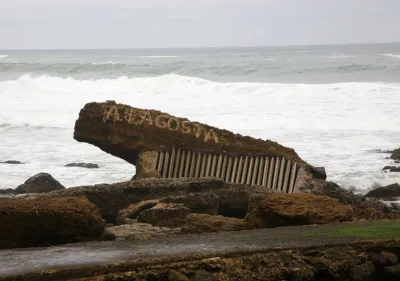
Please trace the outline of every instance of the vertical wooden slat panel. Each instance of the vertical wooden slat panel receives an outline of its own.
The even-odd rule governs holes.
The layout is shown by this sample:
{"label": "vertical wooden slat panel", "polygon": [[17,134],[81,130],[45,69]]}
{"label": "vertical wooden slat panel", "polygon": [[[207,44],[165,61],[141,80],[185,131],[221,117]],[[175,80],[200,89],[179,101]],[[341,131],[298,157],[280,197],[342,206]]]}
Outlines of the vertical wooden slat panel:
{"label": "vertical wooden slat panel", "polygon": [[238,163],[238,159],[237,157],[233,157],[232,172],[230,173],[231,175],[230,174],[231,179],[230,182],[235,182],[236,178],[237,168]]}
{"label": "vertical wooden slat panel", "polygon": [[208,153],[206,167],[204,176],[207,177],[209,177],[211,173],[211,169],[212,157],[211,152],[209,155]]}
{"label": "vertical wooden slat panel", "polygon": [[263,175],[263,171],[265,164],[265,160],[262,156],[260,159],[258,171],[257,181],[257,185],[261,186],[260,185],[262,184],[262,180],[265,175]]}
{"label": "vertical wooden slat panel", "polygon": [[240,183],[243,184],[247,183],[246,182],[248,171],[249,158],[250,157],[246,156],[244,161],[242,173],[241,179]]}
{"label": "vertical wooden slat panel", "polygon": [[170,156],[170,161],[169,165],[168,178],[172,178],[174,170],[175,162],[176,153],[175,148],[173,148],[171,153]]}
{"label": "vertical wooden slat panel", "polygon": [[224,158],[222,154],[221,153],[218,157],[218,161],[216,171],[215,177],[219,178],[223,178],[221,176],[221,171],[223,164],[223,158]]}
{"label": "vertical wooden slat panel", "polygon": [[195,176],[193,177],[198,178],[200,177],[201,162],[202,158],[202,157],[201,153],[197,153],[196,156],[195,172]]}
{"label": "vertical wooden slat panel", "polygon": [[186,152],[187,151],[183,150],[182,149],[181,156],[179,167],[178,177],[184,177],[185,169],[186,168],[185,164],[186,160]]}
{"label": "vertical wooden slat panel", "polygon": [[251,181],[253,173],[254,161],[254,157],[251,157],[249,162],[249,166],[247,175],[246,184],[250,185],[251,183]]}
{"label": "vertical wooden slat panel", "polygon": [[239,161],[236,175],[236,179],[235,181],[236,183],[240,183],[242,171],[243,169],[243,158],[241,157],[240,156]]}
{"label": "vertical wooden slat panel", "polygon": [[185,162],[189,165],[187,166],[190,167],[188,177],[193,178],[195,177],[196,160],[196,153],[192,152],[191,153],[189,156],[187,161]]}
{"label": "vertical wooden slat panel", "polygon": [[162,170],[164,162],[164,152],[159,152],[159,160],[157,169],[160,174],[162,174]]}
{"label": "vertical wooden slat panel", "polygon": [[280,160],[278,157],[276,158],[275,167],[273,181],[273,189],[276,190],[277,188],[278,179],[279,173],[280,164]]}
{"label": "vertical wooden slat panel", "polygon": [[201,178],[204,177],[205,173],[207,158],[207,157],[206,153],[204,153],[201,158],[202,158],[201,163],[200,173],[199,177]]}
{"label": "vertical wooden slat panel", "polygon": [[252,179],[251,184],[252,185],[256,185],[257,183],[257,174],[259,166],[259,157],[256,157],[254,166],[253,171]]}
{"label": "vertical wooden slat panel", "polygon": [[262,186],[267,186],[268,171],[269,167],[269,158],[267,157],[265,157],[265,163],[264,167],[263,174]]}
{"label": "vertical wooden slat panel", "polygon": [[166,151],[165,156],[163,168],[163,172],[162,176],[163,178],[167,178],[168,174],[168,168],[170,155],[168,151],[167,153]]}
{"label": "vertical wooden slat panel", "polygon": [[295,162],[292,168],[291,177],[289,188],[289,192],[287,193],[293,193],[295,182],[297,174],[297,165]]}
{"label": "vertical wooden slat panel", "polygon": [[212,157],[211,168],[210,175],[208,176],[213,177],[217,176],[216,175],[217,165],[217,159],[218,161],[217,155],[213,155]]}
{"label": "vertical wooden slat panel", "polygon": [[175,160],[175,164],[173,176],[175,178],[179,177],[180,160],[181,158],[181,151],[180,147],[177,151]]}
{"label": "vertical wooden slat panel", "polygon": [[275,158],[273,157],[271,157],[269,170],[268,175],[268,181],[267,186],[269,186],[269,188],[273,189],[273,179],[275,164]]}
{"label": "vertical wooden slat panel", "polygon": [[283,192],[284,190],[287,194],[289,189],[288,183],[289,184],[291,168],[291,162],[292,161],[288,160],[286,166],[284,178],[283,189]]}
{"label": "vertical wooden slat panel", "polygon": [[285,169],[286,159],[284,158],[282,158],[280,166],[279,176],[277,189],[279,190],[283,190],[283,180]]}

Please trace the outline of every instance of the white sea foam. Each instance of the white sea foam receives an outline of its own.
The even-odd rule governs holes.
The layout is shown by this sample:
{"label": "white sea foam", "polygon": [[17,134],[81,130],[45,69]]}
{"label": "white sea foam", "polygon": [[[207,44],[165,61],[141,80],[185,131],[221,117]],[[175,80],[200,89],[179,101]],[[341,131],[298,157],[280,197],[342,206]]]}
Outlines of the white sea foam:
{"label": "white sea foam", "polygon": [[0,59],[2,59],[8,57],[8,55],[4,55],[0,54]]}
{"label": "white sea foam", "polygon": [[139,58],[176,58],[180,56],[164,55],[165,56],[161,55],[151,55],[149,56],[139,56]]}
{"label": "white sea foam", "polygon": [[[271,139],[296,149],[300,156],[311,164],[326,167],[329,179],[349,186],[353,185],[360,189],[369,188],[373,183],[388,184],[400,180],[400,175],[381,172],[382,167],[390,163],[385,154],[370,152],[375,149],[392,149],[400,146],[400,119],[398,113],[400,102],[400,84],[366,83],[304,84],[254,83],[241,82],[233,83],[222,83],[191,77],[171,74],[157,77],[135,78],[121,77],[117,79],[83,80],[45,76],[34,78],[26,75],[14,80],[0,82],[0,131],[1,137],[0,160],[17,160],[29,163],[25,165],[2,165],[0,171],[0,188],[15,187],[37,172],[49,172],[66,186],[128,180],[134,173],[134,167],[121,160],[111,156],[88,144],[73,141],[73,126],[81,108],[86,102],[112,100],[141,108],[156,109],[244,134],[265,139]],[[95,162],[102,168],[91,170],[64,167],[68,162]]]}
{"label": "white sea foam", "polygon": [[339,59],[352,58],[356,56],[341,54],[332,54],[334,55],[325,56],[325,58],[332,59]]}
{"label": "white sea foam", "polygon": [[393,54],[387,53],[389,54],[384,54],[384,56],[395,58],[400,59],[400,54]]}

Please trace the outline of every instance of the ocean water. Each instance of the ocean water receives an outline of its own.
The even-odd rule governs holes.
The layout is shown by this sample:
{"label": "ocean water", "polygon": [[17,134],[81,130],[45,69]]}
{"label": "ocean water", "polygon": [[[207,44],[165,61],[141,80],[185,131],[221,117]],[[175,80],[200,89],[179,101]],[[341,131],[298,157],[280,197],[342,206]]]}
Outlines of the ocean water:
{"label": "ocean water", "polygon": [[[14,188],[36,173],[48,172],[67,187],[90,184],[115,182],[128,180],[135,174],[135,167],[120,159],[112,156],[91,145],[73,140],[73,127],[80,110],[86,102],[112,100],[141,108],[160,110],[253,137],[273,140],[295,149],[302,158],[312,165],[326,167],[328,178],[348,188],[353,187],[365,191],[377,184],[400,182],[400,173],[385,173],[381,171],[384,166],[393,164],[392,160],[384,159],[390,155],[381,151],[400,147],[400,44],[364,45],[193,49],[102,50],[0,51],[0,161],[17,160],[27,163],[23,165],[0,165],[0,188]],[[92,162],[100,165],[100,169],[67,168],[63,166],[71,162]]]}

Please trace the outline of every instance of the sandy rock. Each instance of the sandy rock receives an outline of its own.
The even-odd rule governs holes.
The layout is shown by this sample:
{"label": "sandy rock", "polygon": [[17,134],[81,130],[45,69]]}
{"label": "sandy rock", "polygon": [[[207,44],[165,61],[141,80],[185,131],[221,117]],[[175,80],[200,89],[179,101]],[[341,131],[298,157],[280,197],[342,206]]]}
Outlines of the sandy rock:
{"label": "sandy rock", "polygon": [[147,200],[151,200],[171,196],[175,196],[192,193],[203,192],[211,192],[224,187],[223,181],[218,179],[192,179],[180,178],[178,179],[147,179],[123,182],[112,184],[102,184],[91,186],[73,187],[63,190],[56,191],[46,194],[46,196],[85,196],[91,202],[96,205],[99,209],[103,218],[111,223],[116,223],[116,219],[119,214],[119,211],[129,206]]}
{"label": "sandy rock", "polygon": [[248,227],[259,228],[263,228],[285,226],[303,225],[312,224],[321,224],[344,221],[348,221],[352,220],[353,214],[353,207],[341,204],[335,199],[325,196],[320,196],[309,194],[290,194],[286,195],[282,194],[271,194],[261,201],[258,206],[251,210],[250,209],[244,221],[244,222]]}
{"label": "sandy rock", "polygon": [[122,241],[123,240],[147,240],[174,235],[181,234],[181,228],[173,228],[152,226],[151,224],[143,223],[137,223],[135,224],[131,224],[121,225],[110,227],[105,229],[103,236],[103,240],[109,241],[112,240]]}
{"label": "sandy rock", "polygon": [[99,168],[99,165],[98,164],[88,163],[69,163],[71,164],[66,164],[65,167],[79,167],[91,169],[95,168]]}
{"label": "sandy rock", "polygon": [[116,221],[118,225],[125,224],[127,219],[136,219],[140,212],[154,207],[159,203],[159,200],[145,200],[147,201],[142,201],[136,204],[133,204],[119,211],[119,214]]}
{"label": "sandy rock", "polygon": [[243,220],[241,219],[219,216],[204,214],[189,214],[187,217],[186,222],[182,229],[182,233],[198,233],[211,232],[234,231],[243,230]]}
{"label": "sandy rock", "polygon": [[56,197],[52,198],[42,197],[29,197],[25,198],[0,198],[0,249],[8,248],[38,246],[54,245],[68,242],[81,241],[92,239],[97,239],[103,232],[105,224],[101,217],[97,208],[84,197]]}
{"label": "sandy rock", "polygon": [[15,189],[16,193],[22,194],[25,193],[45,193],[57,190],[65,189],[66,188],[62,185],[49,174],[47,173],[41,173],[37,174],[25,181],[25,183],[19,186]]}
{"label": "sandy rock", "polygon": [[154,226],[165,227],[178,227],[184,224],[186,220],[187,215],[189,214],[189,209],[185,207],[185,206],[181,204],[167,203],[160,203],[154,207],[140,212],[137,218],[137,222],[142,223],[148,223]]}

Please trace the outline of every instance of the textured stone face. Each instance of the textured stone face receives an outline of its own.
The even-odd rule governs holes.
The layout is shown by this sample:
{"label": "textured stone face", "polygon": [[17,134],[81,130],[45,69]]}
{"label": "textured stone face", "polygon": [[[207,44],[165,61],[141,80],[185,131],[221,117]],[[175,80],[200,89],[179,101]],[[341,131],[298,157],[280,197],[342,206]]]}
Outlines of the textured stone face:
{"label": "textured stone face", "polygon": [[103,103],[87,103],[81,111],[75,125],[74,137],[77,141],[90,143],[109,153],[135,165],[138,156],[141,151],[149,151],[170,150],[174,147],[196,151],[204,151],[220,153],[229,153],[233,155],[243,155],[256,154],[281,156],[299,163],[305,163],[296,153],[293,149],[282,146],[275,142],[268,140],[255,139],[248,136],[244,136],[196,122],[183,118],[175,117],[159,111],[138,109],[111,101]]}

